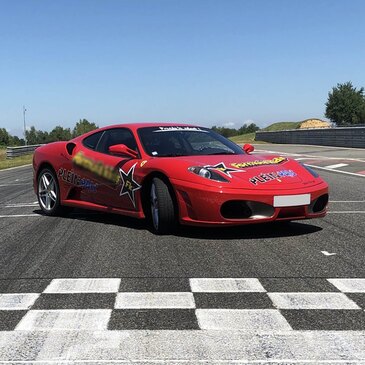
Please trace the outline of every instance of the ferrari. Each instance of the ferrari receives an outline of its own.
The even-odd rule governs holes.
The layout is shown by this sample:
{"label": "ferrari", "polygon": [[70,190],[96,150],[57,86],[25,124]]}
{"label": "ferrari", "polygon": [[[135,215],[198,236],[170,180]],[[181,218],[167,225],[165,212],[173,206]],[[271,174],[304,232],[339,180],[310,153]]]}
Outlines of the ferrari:
{"label": "ferrari", "polygon": [[60,215],[76,207],[146,219],[155,233],[160,234],[172,233],[176,224],[204,226],[229,226],[278,221],[287,221],[323,217],[326,213],[328,201],[328,185],[314,170],[285,156],[252,154],[254,147],[248,143],[241,147],[222,136],[207,128],[183,124],[140,123],[115,125],[98,129],[68,141],[50,143],[36,149],[33,160],[34,188],[40,207],[45,215]]}

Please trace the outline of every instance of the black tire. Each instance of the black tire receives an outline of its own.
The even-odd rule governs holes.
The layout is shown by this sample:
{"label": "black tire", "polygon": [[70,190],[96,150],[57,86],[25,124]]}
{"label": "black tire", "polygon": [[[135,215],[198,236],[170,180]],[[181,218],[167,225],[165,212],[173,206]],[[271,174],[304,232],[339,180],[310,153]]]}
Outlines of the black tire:
{"label": "black tire", "polygon": [[168,185],[164,181],[159,178],[153,178],[150,185],[150,192],[149,196],[150,206],[150,220],[152,228],[154,232],[161,235],[166,234],[172,233],[176,227],[176,218],[174,201]]}
{"label": "black tire", "polygon": [[60,204],[60,191],[58,181],[54,171],[49,168],[45,168],[41,170],[38,176],[37,183],[37,196],[39,204],[44,214],[49,216],[53,216],[60,215],[66,211]]}

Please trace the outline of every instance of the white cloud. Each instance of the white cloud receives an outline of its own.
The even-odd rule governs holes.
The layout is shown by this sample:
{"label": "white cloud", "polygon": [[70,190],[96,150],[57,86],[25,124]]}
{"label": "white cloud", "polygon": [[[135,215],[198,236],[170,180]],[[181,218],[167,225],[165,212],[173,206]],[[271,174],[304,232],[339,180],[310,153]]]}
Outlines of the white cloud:
{"label": "white cloud", "polygon": [[233,122],[226,122],[225,124],[224,122],[222,126],[225,127],[230,128],[235,126],[235,123]]}

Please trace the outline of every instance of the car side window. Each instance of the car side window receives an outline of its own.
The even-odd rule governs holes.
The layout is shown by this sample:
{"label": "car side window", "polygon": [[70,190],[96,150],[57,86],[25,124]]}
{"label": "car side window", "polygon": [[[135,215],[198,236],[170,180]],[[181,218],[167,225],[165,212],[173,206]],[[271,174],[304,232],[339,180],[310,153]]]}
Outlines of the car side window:
{"label": "car side window", "polygon": [[104,132],[102,131],[95,133],[85,138],[84,138],[82,142],[84,146],[90,149],[95,150],[99,141],[100,138]]}
{"label": "car side window", "polygon": [[126,145],[129,148],[134,150],[138,152],[136,141],[132,133],[129,129],[123,128],[118,128],[114,129],[106,130],[103,135],[97,147],[97,151],[103,153],[109,154],[109,147],[113,145],[122,144]]}

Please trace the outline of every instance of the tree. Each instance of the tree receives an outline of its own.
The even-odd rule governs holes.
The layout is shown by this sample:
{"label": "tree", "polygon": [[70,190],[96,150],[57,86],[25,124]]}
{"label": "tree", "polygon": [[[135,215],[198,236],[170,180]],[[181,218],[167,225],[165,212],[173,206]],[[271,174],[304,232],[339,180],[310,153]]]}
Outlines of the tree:
{"label": "tree", "polygon": [[260,129],[255,123],[251,123],[248,125],[245,123],[243,126],[238,129],[238,133],[239,135],[244,134],[253,133]]}
{"label": "tree", "polygon": [[[64,128],[60,126],[56,126],[49,134],[48,140],[49,142],[60,141],[67,141],[71,139],[72,137],[70,128]],[[39,135],[38,140],[42,139],[40,138],[43,137],[43,139],[46,135],[44,134],[48,132],[43,132],[39,131],[43,134]]]}
{"label": "tree", "polygon": [[364,89],[363,87],[358,90],[353,86],[351,82],[347,82],[343,84],[337,84],[337,86],[332,88],[332,92],[329,92],[328,96],[328,100],[326,104],[326,109],[325,116],[338,126],[345,125],[351,125],[365,123],[365,102]]}
{"label": "tree", "polygon": [[20,139],[19,137],[15,136],[10,136],[9,141],[9,146],[21,146],[25,144],[24,139]]}
{"label": "tree", "polygon": [[34,126],[31,126],[31,128],[25,132],[27,143],[29,145],[39,144],[38,143],[38,133]]}
{"label": "tree", "polygon": [[94,123],[92,123],[85,119],[80,119],[79,122],[77,122],[75,127],[74,127],[72,135],[74,136],[72,137],[76,137],[93,130],[97,129],[99,127]]}
{"label": "tree", "polygon": [[9,144],[10,135],[9,134],[5,128],[0,128],[0,145],[3,146],[8,146]]}

